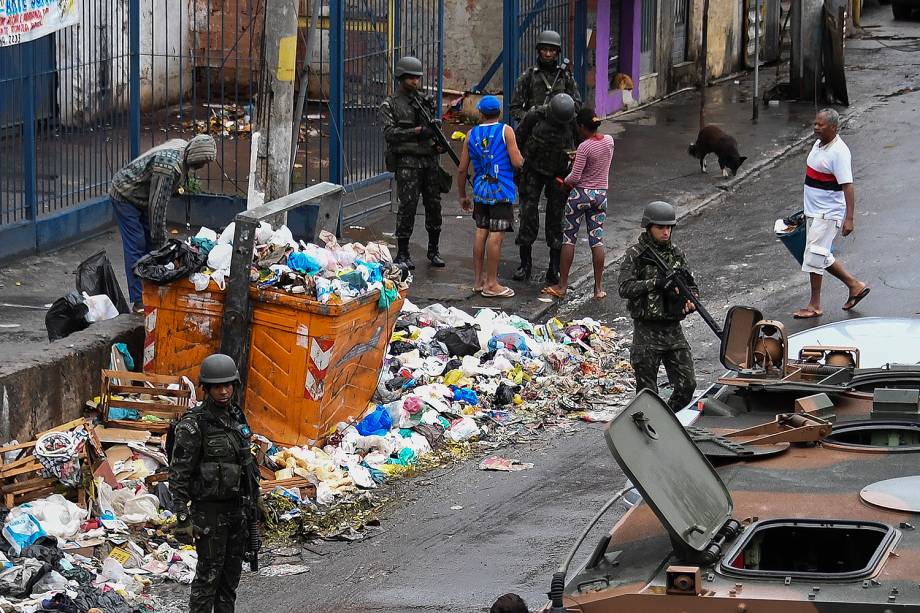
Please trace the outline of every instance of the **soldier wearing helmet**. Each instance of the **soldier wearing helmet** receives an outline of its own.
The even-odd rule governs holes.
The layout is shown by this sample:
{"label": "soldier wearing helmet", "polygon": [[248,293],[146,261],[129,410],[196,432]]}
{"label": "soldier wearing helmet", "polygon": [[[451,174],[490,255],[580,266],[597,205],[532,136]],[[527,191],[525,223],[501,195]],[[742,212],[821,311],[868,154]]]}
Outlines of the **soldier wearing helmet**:
{"label": "soldier wearing helmet", "polygon": [[244,497],[247,492],[258,492],[258,487],[253,455],[250,450],[251,434],[245,418],[235,399],[240,383],[239,373],[233,359],[223,354],[212,354],[201,363],[199,381],[205,392],[205,399],[181,418],[175,426],[169,473],[169,484],[175,505],[177,520],[173,533],[182,542],[195,544],[198,555],[197,568],[190,595],[190,613],[233,612],[248,536],[248,525],[244,510]]}
{"label": "soldier wearing helmet", "polygon": [[420,91],[423,63],[415,57],[405,56],[398,60],[394,74],[398,82],[397,90],[385,99],[378,110],[387,147],[386,168],[395,175],[399,205],[395,235],[398,249],[395,263],[404,265],[411,270],[416,267],[410,256],[409,245],[414,226],[418,201],[421,196],[425,210],[425,225],[428,236],[427,256],[433,267],[444,267],[445,263],[439,253],[439,238],[442,226],[439,157],[440,151],[433,138],[432,128],[424,124],[416,105],[424,105],[431,117],[440,117],[432,98]]}
{"label": "soldier wearing helmet", "polygon": [[577,85],[571,73],[561,64],[562,40],[558,32],[551,30],[545,30],[539,34],[536,42],[537,58],[536,64],[528,69],[518,78],[509,107],[510,116],[515,123],[522,121],[526,113],[536,108],[544,107],[555,94],[566,93],[575,101],[576,111],[580,108],[581,100]]}
{"label": "soldier wearing helmet", "polygon": [[672,241],[672,234],[676,221],[675,208],[667,202],[657,201],[647,205],[643,213],[642,224],[644,231],[634,245],[627,250],[620,268],[618,284],[619,295],[628,301],[628,308],[634,324],[634,329],[630,357],[635,372],[637,393],[646,387],[656,393],[659,367],[663,363],[673,390],[667,405],[675,412],[689,404],[696,387],[696,382],[691,349],[683,333],[680,322],[695,308],[692,303],[681,299],[669,276],[662,275],[657,265],[642,255],[651,248],[675,271],[681,270],[694,294],[699,295],[699,289],[686,267],[686,256]]}
{"label": "soldier wearing helmet", "polygon": [[570,151],[574,149],[574,122],[577,106],[572,97],[565,93],[554,95],[548,105],[528,113],[515,131],[516,141],[521,144],[524,161],[519,183],[521,208],[520,217],[520,228],[516,241],[520,250],[520,266],[513,276],[514,280],[528,280],[532,271],[532,246],[539,232],[539,206],[541,194],[546,195],[545,225],[544,229],[546,241],[550,251],[549,264],[546,275],[546,282],[551,285],[559,282],[559,270],[562,241],[562,225],[567,192],[561,180],[568,172]]}

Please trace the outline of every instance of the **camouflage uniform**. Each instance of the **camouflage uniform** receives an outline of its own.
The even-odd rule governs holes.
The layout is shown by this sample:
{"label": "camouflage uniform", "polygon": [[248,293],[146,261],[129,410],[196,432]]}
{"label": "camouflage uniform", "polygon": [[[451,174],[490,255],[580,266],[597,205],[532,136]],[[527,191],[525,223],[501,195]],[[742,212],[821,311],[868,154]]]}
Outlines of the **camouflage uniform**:
{"label": "camouflage uniform", "polygon": [[[430,243],[437,244],[442,224],[438,153],[432,138],[424,134],[415,134],[416,127],[424,127],[417,110],[412,104],[410,96],[401,90],[386,98],[380,107],[379,113],[387,146],[387,169],[395,173],[399,204],[395,237],[407,241],[412,234],[420,194],[425,208],[425,224]],[[423,100],[429,106],[432,117],[439,117],[431,97],[424,96]]]}
{"label": "camouflage uniform", "polygon": [[516,138],[521,147],[525,163],[520,178],[520,200],[521,204],[520,227],[516,241],[517,245],[530,246],[535,242],[539,231],[539,205],[541,194],[546,194],[545,231],[546,241],[550,249],[560,249],[562,245],[562,223],[567,190],[555,180],[567,174],[569,162],[567,151],[575,147],[572,124],[559,124],[549,118],[547,109],[542,108],[529,113],[516,130]]}
{"label": "camouflage uniform", "polygon": [[[176,425],[174,446],[170,466],[169,482],[178,514],[191,503],[191,517],[196,531],[195,542],[198,558],[196,573],[191,589],[189,612],[194,613],[228,613],[234,611],[237,587],[240,579],[248,534],[243,494],[254,461],[250,448],[250,432],[241,410],[233,404],[227,410],[208,399],[187,413]],[[258,486],[248,484],[250,489]]]}
{"label": "camouflage uniform", "polygon": [[576,112],[581,106],[580,94],[574,78],[568,70],[562,72],[557,80],[558,66],[545,66],[539,63],[527,69],[517,80],[514,93],[509,106],[509,114],[515,123],[521,122],[526,114],[532,110],[544,107],[553,95],[559,93],[568,93],[576,103]]}
{"label": "camouflage uniform", "polygon": [[[660,364],[664,363],[668,378],[674,389],[668,403],[673,412],[683,408],[691,399],[696,387],[696,382],[691,350],[679,323],[685,316],[681,310],[684,303],[682,299],[670,296],[671,290],[663,291],[656,284],[660,276],[660,270],[649,260],[641,257],[645,248],[652,248],[673,268],[686,268],[686,261],[683,252],[669,241],[665,244],[656,243],[646,231],[639,238],[637,243],[628,249],[621,264],[618,282],[618,295],[628,300],[628,308],[634,323],[634,331],[630,357],[635,372],[637,392],[646,388],[658,393],[657,379]],[[694,281],[690,288],[698,296],[699,290]]]}

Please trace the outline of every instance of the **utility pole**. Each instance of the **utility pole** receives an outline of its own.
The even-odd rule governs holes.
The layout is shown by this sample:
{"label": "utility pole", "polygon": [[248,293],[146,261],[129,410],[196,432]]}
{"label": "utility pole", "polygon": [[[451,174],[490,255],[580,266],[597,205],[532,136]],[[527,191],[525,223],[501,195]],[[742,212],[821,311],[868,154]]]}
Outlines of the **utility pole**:
{"label": "utility pole", "polygon": [[760,19],[760,0],[754,0],[755,7],[754,28],[754,91],[752,103],[752,120],[756,123],[759,117],[759,59]]}
{"label": "utility pole", "polygon": [[294,94],[299,0],[266,0],[263,39],[263,73],[261,79],[256,118],[257,131],[253,135],[253,154],[258,157],[251,165],[252,171],[247,208],[251,209],[286,195],[290,189]]}
{"label": "utility pole", "polygon": [[704,0],[703,6],[702,23],[701,62],[700,91],[699,128],[702,129],[705,125],[705,116],[706,90],[708,78],[708,30],[709,12],[710,0]]}

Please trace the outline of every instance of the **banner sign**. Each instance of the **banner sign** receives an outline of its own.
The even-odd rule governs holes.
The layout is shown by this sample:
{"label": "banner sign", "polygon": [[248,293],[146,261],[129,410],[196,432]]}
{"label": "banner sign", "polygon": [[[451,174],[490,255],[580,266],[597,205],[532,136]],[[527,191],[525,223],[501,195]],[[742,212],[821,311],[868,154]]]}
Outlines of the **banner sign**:
{"label": "banner sign", "polygon": [[0,0],[0,48],[19,44],[40,38],[66,27],[79,23],[79,4],[81,0]]}

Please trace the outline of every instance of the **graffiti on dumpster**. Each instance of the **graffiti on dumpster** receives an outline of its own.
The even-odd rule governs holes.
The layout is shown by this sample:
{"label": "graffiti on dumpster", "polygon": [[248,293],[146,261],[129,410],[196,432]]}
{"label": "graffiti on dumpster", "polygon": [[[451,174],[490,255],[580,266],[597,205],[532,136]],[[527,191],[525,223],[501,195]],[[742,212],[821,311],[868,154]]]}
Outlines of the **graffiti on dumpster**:
{"label": "graffiti on dumpster", "polygon": [[80,4],[83,0],[0,0],[0,48],[20,44],[37,39],[80,22]]}

